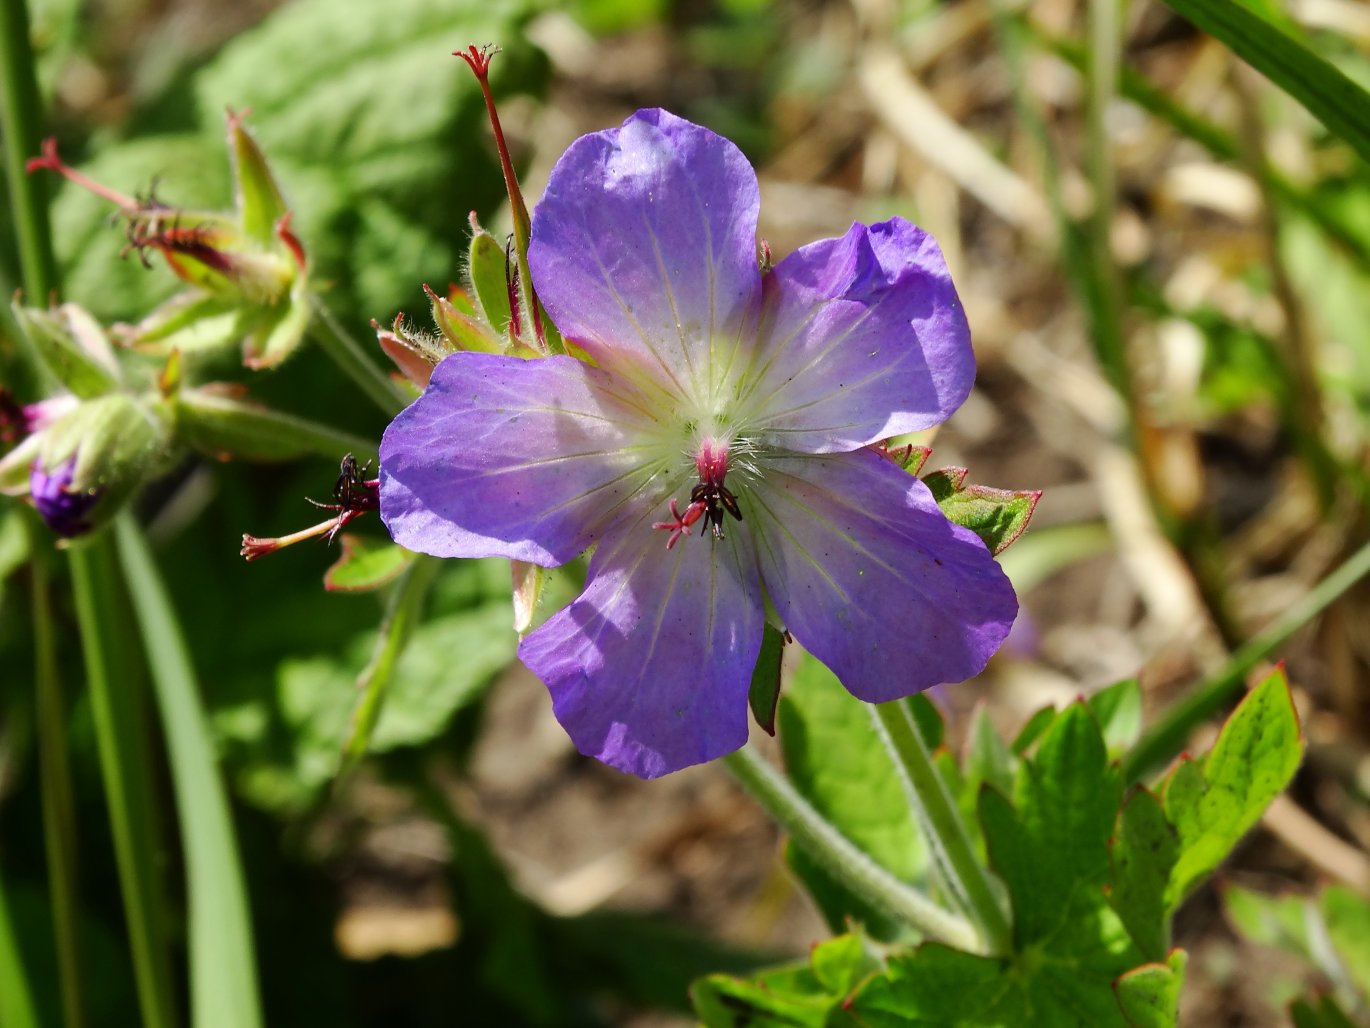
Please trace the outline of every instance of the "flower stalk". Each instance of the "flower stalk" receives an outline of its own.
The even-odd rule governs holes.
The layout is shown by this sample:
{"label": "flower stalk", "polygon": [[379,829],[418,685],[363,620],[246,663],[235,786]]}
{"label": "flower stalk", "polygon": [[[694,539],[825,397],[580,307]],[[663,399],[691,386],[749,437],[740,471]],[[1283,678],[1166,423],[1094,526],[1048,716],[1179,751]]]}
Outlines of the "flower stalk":
{"label": "flower stalk", "polygon": [[859,849],[816,811],[792,785],[751,747],[745,747],[722,758],[724,764],[779,825],[829,873],[854,894],[870,904],[939,941],[971,952],[984,949],[975,927],[963,917],[945,909],[900,880]]}
{"label": "flower stalk", "polygon": [[1011,949],[1011,928],[1006,911],[996,895],[985,867],[978,859],[965,824],[904,702],[895,701],[871,705],[873,723],[893,758],[912,809],[918,821],[939,879],[960,909],[973,921],[980,937],[980,950],[994,956],[1004,954]]}

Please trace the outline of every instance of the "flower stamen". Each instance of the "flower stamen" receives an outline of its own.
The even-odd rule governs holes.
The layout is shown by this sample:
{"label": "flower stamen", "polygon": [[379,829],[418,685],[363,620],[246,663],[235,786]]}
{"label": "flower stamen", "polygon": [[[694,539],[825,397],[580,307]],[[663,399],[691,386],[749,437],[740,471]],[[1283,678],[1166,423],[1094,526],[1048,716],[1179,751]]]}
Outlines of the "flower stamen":
{"label": "flower stamen", "polygon": [[677,501],[673,496],[669,504],[672,521],[652,523],[653,528],[672,532],[667,542],[667,549],[671,549],[680,536],[684,534],[698,521],[702,519],[701,538],[711,526],[715,539],[723,539],[724,511],[740,522],[743,518],[736,495],[723,484],[729,466],[727,449],[711,440],[705,440],[695,460],[699,481],[691,490],[690,503],[683,513],[679,510]]}

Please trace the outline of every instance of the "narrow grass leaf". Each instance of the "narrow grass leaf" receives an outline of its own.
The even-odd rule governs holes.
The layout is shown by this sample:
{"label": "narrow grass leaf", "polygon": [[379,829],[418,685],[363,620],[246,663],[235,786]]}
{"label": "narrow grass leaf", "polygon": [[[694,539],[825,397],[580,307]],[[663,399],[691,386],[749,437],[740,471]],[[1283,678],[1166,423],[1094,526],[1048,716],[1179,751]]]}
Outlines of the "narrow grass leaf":
{"label": "narrow grass leaf", "polygon": [[190,655],[169,596],[147,544],[137,526],[125,515],[115,523],[118,549],[149,664],[166,739],[186,862],[192,1022],[195,1028],[259,1028],[262,1022],[255,956],[244,880],[227,794],[218,771],[215,752]]}
{"label": "narrow grass leaf", "polygon": [[1165,0],[1166,4],[1202,30],[1218,39],[1301,104],[1333,133],[1347,142],[1366,160],[1370,162],[1370,94],[1335,67],[1253,12],[1232,0]]}

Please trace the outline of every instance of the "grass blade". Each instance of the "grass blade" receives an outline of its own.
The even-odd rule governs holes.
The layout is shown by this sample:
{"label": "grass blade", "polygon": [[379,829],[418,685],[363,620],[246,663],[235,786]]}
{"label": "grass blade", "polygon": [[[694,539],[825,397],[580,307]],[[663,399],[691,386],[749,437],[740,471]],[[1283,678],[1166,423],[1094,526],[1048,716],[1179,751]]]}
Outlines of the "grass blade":
{"label": "grass blade", "polygon": [[1335,67],[1242,5],[1231,0],[1165,0],[1167,5],[1205,32],[1219,40],[1299,102],[1329,130],[1352,146],[1365,160],[1370,161],[1370,94]]}
{"label": "grass blade", "polygon": [[8,1028],[38,1028],[39,1024],[28,979],[9,912],[8,902],[3,881],[0,881],[0,1024]]}
{"label": "grass blade", "polygon": [[119,586],[112,539],[104,534],[68,552],[96,740],[108,808],[138,994],[144,1028],[169,1028],[177,1023],[172,967],[168,946],[163,888],[158,876],[160,840],[147,726],[142,706],[144,682],[129,647],[130,629],[126,616],[127,606]]}
{"label": "grass blade", "polygon": [[114,524],[118,550],[150,667],[167,744],[186,861],[192,1022],[198,1028],[259,1028],[262,1022],[255,956],[245,884],[226,791],[221,780],[191,658],[170,599],[149,548],[137,526],[125,514]]}

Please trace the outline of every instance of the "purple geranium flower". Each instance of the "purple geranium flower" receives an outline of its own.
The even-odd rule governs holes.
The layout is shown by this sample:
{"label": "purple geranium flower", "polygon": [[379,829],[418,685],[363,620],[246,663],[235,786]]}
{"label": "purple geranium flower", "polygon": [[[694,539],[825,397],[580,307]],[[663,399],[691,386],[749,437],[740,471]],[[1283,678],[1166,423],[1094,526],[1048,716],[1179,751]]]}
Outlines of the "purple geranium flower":
{"label": "purple geranium flower", "polygon": [[924,484],[870,448],[872,443],[941,422],[965,399],[975,374],[968,327],[940,250],[924,231],[899,218],[805,246],[762,275],[757,262],[758,183],[752,168],[732,142],[663,111],[645,109],[616,129],[582,137],[564,153],[534,214],[529,258],[537,291],[562,334],[590,361],[563,355],[531,360],[477,353],[455,353],[438,364],[426,393],[391,423],[381,445],[381,514],[397,542],[437,556],[500,556],[555,567],[596,545],[583,594],[522,641],[519,657],[550,687],[556,715],[582,752],[649,778],[733,751],[747,739],[747,693],[768,613],[864,700],[881,702],[977,674],[1005,637],[1018,609],[1012,588],[977,536],[946,521]]}

